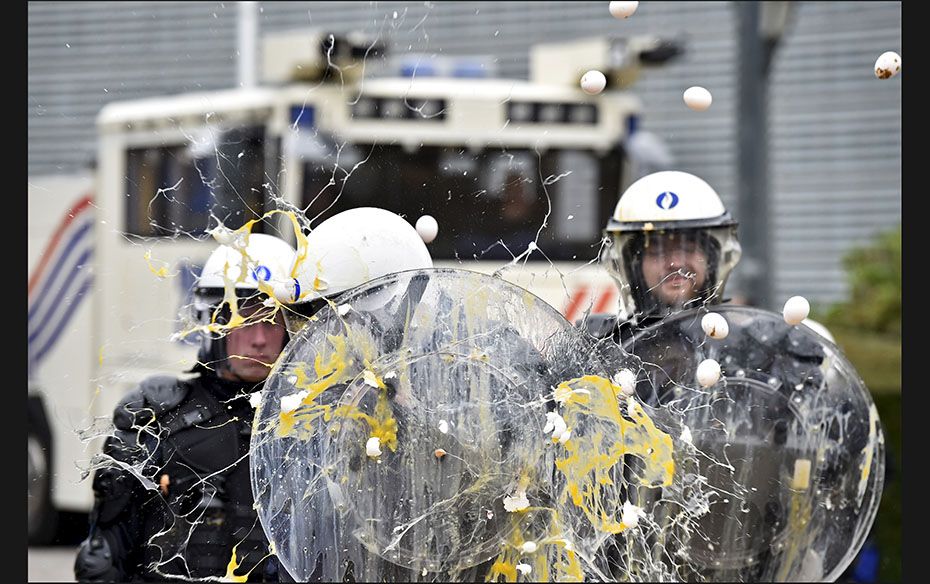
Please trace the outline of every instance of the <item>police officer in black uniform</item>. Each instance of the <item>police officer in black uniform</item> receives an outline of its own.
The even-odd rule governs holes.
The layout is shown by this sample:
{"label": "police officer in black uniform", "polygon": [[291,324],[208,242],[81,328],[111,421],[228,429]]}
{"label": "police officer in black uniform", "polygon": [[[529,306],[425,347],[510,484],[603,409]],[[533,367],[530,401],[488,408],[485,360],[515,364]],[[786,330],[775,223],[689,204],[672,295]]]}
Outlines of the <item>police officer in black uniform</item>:
{"label": "police officer in black uniform", "polygon": [[[91,515],[90,534],[79,548],[74,567],[77,581],[145,581],[179,577],[185,579],[248,575],[248,581],[278,581],[278,569],[254,510],[248,462],[253,409],[248,397],[260,388],[288,339],[282,312],[259,291],[259,281],[270,285],[285,275],[293,260],[294,249],[284,241],[271,235],[250,234],[243,247],[220,246],[208,259],[194,289],[194,307],[201,324],[208,326],[191,379],[162,376],[147,379],[118,403],[113,416],[115,430],[103,446],[103,464],[93,477],[96,502]],[[235,303],[223,300],[227,289],[235,289]]]}
{"label": "police officer in black uniform", "polygon": [[[620,315],[592,314],[579,323],[596,339],[610,339],[637,355],[637,344],[651,343],[642,350],[657,360],[655,353],[661,353],[661,373],[676,378],[675,370],[681,361],[674,355],[686,339],[674,337],[678,330],[649,329],[675,313],[688,309],[722,304],[727,279],[740,258],[741,250],[736,231],[738,226],[712,187],[696,176],[679,171],[661,171],[646,176],[636,181],[623,193],[604,231],[610,242],[602,258],[620,290]],[[760,321],[747,328],[743,345],[733,352],[742,355],[737,368],[766,372],[784,387],[793,388],[820,384],[819,368],[824,359],[823,348],[798,331]],[[655,406],[672,398],[672,383],[665,386],[654,381],[637,385],[637,394],[644,401]],[[783,442],[784,423],[777,423],[771,447],[780,448]],[[735,364],[720,363],[725,375],[736,375]],[[689,341],[696,346],[703,340],[703,333],[697,326],[697,334]],[[779,511],[765,520],[778,521],[782,519]],[[815,329],[829,338],[827,331]],[[858,557],[850,569],[860,564]]]}
{"label": "police officer in black uniform", "polygon": [[[622,194],[604,231],[609,243],[600,259],[618,286],[620,299],[619,314],[590,314],[577,323],[596,339],[600,339],[604,351],[619,345],[635,355],[635,342],[631,342],[637,333],[682,310],[720,302],[727,278],[739,259],[741,251],[736,234],[736,223],[713,188],[699,177],[680,171],[658,171],[639,178]],[[626,568],[617,555],[624,548],[622,534],[602,550],[612,571],[618,578]],[[639,383],[636,392],[644,402],[655,405],[660,401],[653,383]],[[640,462],[636,457],[627,456],[624,467],[629,484],[635,484]],[[663,367],[674,367],[676,359],[666,352]]]}

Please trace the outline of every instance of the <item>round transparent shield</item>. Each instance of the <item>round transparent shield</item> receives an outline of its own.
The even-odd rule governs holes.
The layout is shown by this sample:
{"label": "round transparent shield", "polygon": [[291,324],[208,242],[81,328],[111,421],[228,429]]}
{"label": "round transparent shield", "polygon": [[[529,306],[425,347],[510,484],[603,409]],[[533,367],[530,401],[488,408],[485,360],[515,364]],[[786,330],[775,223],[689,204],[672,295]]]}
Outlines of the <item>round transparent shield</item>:
{"label": "round transparent shield", "polygon": [[850,363],[836,346],[805,325],[788,326],[779,314],[747,307],[714,305],[709,311],[725,319],[727,327],[702,327],[708,309],[687,310],[637,334],[623,347],[643,360],[636,389],[640,399],[656,407],[681,434],[676,443],[676,491],[688,482],[699,484],[706,497],[688,499],[693,509],[686,523],[672,525],[678,515],[667,508],[668,497],[656,496],[649,509],[660,533],[676,579],[715,581],[834,581],[852,561],[868,534],[879,504],[884,478],[884,440],[877,412],[868,390]]}
{"label": "round transparent shield", "polygon": [[521,288],[494,277],[462,270],[431,269],[389,275],[352,290],[316,314],[291,340],[265,384],[250,445],[252,481],[260,521],[285,569],[298,581],[413,581],[423,579],[473,580],[487,575],[506,542],[543,537],[549,523],[532,512],[512,513],[526,496],[538,507],[552,508],[550,483],[553,470],[553,443],[544,431],[553,386],[572,371],[605,372],[590,364],[598,359],[575,344],[579,335],[555,309]]}

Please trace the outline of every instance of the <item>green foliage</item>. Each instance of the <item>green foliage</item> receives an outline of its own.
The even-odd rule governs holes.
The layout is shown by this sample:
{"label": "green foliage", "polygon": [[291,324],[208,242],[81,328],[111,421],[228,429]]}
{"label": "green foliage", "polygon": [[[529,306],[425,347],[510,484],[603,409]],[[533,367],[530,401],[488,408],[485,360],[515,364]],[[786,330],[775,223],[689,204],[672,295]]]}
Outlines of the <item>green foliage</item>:
{"label": "green foliage", "polygon": [[900,393],[902,381],[901,375],[902,349],[900,338],[896,338],[889,335],[861,331],[840,326],[831,326],[830,330],[836,342],[862,379],[873,395],[881,393]]}
{"label": "green foliage", "polygon": [[880,234],[870,246],[853,249],[844,257],[843,263],[848,275],[850,286],[850,299],[831,308],[825,318],[827,326],[836,325],[879,333],[900,335],[902,315],[902,229],[899,225],[895,230]]}
{"label": "green foliage", "polygon": [[902,228],[898,228],[879,235],[870,245],[852,250],[844,258],[843,263],[848,275],[850,287],[850,300],[834,305],[825,314],[814,316],[831,330],[838,344],[869,388],[878,410],[885,434],[887,463],[890,467],[873,531],[880,551],[879,582],[901,582],[901,552],[901,481],[902,473],[901,392],[902,251]]}

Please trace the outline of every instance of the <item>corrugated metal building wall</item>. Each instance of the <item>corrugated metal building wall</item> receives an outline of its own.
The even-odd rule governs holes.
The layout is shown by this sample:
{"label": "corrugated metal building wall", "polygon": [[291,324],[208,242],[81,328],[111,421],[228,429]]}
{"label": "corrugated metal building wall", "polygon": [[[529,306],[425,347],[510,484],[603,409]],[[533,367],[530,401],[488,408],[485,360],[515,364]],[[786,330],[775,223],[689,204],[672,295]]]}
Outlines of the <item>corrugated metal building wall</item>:
{"label": "corrugated metal building wall", "polygon": [[[818,304],[844,299],[847,282],[839,259],[851,246],[866,243],[876,233],[899,224],[901,216],[901,76],[880,82],[871,72],[878,54],[901,49],[901,4],[897,2],[794,2],[791,20],[774,60],[770,83],[770,164],[774,286],[769,305],[776,307],[790,295],[801,294]],[[687,54],[664,67],[645,71],[635,88],[646,108],[642,126],[665,138],[681,169],[699,174],[718,189],[727,204],[736,210],[738,23],[733,2],[642,2],[633,18],[618,21],[609,15],[606,1],[593,2],[425,2],[275,2],[259,3],[259,32],[315,27],[337,32],[360,30],[387,39],[391,54],[495,55],[498,76],[527,78],[530,44],[599,35],[649,33],[685,39]],[[29,2],[28,7],[28,171],[30,175],[72,172],[91,161],[94,151],[94,115],[108,101],[230,87],[236,83],[237,3],[199,2]],[[697,114],[684,106],[680,94],[692,84],[707,87],[715,97],[712,108]]]}
{"label": "corrugated metal building wall", "polygon": [[868,243],[875,234],[901,223],[901,74],[889,80],[880,80],[870,73],[878,56],[889,50],[901,52],[901,3],[862,3],[804,2],[773,66],[770,101],[770,165],[773,244],[773,266],[777,279],[776,298],[782,302],[795,292],[817,300],[843,299],[847,291],[841,258],[851,246]]}

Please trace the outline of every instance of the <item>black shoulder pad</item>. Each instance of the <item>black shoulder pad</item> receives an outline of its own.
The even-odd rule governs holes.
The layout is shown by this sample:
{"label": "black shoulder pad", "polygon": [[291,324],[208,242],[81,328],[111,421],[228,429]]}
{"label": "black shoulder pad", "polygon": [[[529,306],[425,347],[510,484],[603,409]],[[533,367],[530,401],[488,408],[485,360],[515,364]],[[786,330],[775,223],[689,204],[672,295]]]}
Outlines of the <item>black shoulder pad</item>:
{"label": "black shoulder pad", "polygon": [[154,376],[144,380],[138,387],[125,395],[118,403],[114,411],[113,419],[115,427],[121,430],[128,430],[134,427],[146,424],[155,416],[175,408],[184,398],[188,391],[187,385],[181,383],[175,378],[168,376]]}
{"label": "black shoulder pad", "polygon": [[617,316],[613,314],[600,313],[588,315],[586,319],[580,319],[574,323],[576,327],[584,326],[587,333],[596,338],[605,338],[613,335],[617,324]]}
{"label": "black shoulder pad", "polygon": [[114,409],[113,418],[114,425],[120,430],[128,430],[135,426],[137,421],[143,423],[152,417],[149,411],[147,418],[145,412],[146,408],[144,398],[140,388],[136,388],[121,398]]}
{"label": "black shoulder pad", "polygon": [[155,414],[160,414],[174,409],[186,396],[189,389],[187,385],[180,382],[177,378],[169,376],[154,376],[144,380],[140,385],[140,389],[148,406],[154,410]]}
{"label": "black shoulder pad", "polygon": [[132,465],[138,464],[148,458],[149,450],[145,442],[144,438],[140,436],[138,430],[117,428],[112,435],[107,438],[103,447],[103,453],[112,457],[116,460]]}

